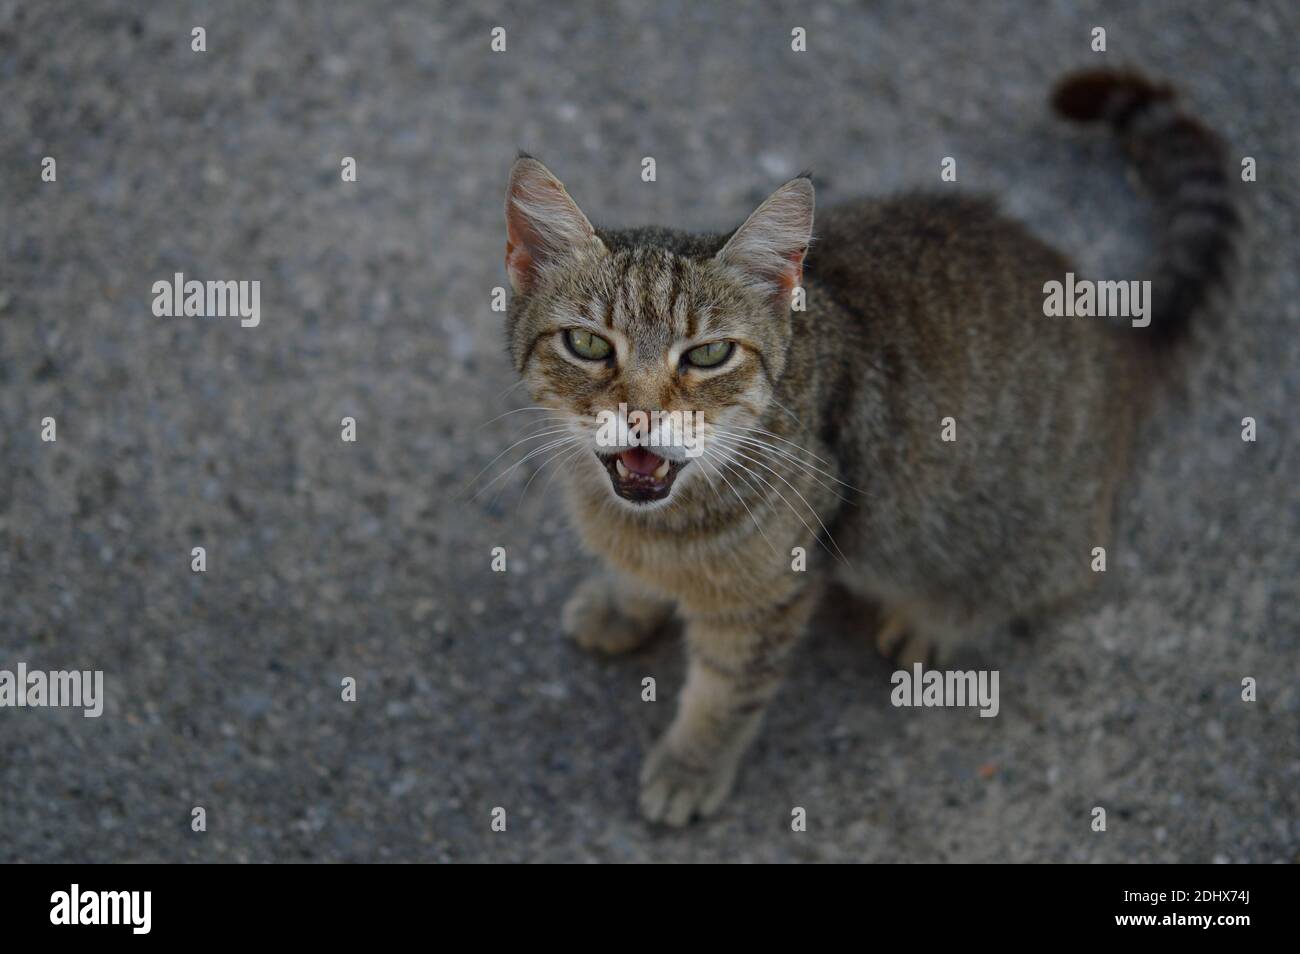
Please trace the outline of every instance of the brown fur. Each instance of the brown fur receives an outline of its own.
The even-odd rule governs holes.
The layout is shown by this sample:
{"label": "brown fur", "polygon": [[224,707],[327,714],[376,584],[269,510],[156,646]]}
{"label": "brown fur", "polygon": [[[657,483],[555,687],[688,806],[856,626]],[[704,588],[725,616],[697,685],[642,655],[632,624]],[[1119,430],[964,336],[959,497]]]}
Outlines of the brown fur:
{"label": "brown fur", "polygon": [[[1132,331],[1094,319],[1050,319],[1043,316],[1043,286],[1072,270],[1066,258],[980,199],[912,195],[844,204],[821,215],[813,253],[806,256],[812,225],[812,185],[804,178],[785,184],[736,233],[698,236],[657,229],[616,232],[594,229],[546,168],[525,156],[516,165],[507,202],[508,266],[515,291],[506,326],[511,355],[538,403],[560,416],[568,502],[583,542],[609,569],[580,587],[564,609],[564,626],[583,646],[616,652],[634,648],[675,613],[684,618],[690,663],[676,720],[645,761],[640,805],[648,818],[678,825],[719,808],[825,585],[834,579],[884,607],[882,644],[912,657],[1057,605],[1089,587],[1091,548],[1107,544],[1112,502],[1130,440],[1142,376]],[[705,456],[685,463],[668,497],[648,504],[617,497],[593,439],[592,415],[622,402],[634,409],[701,410],[708,424]],[[1122,98],[1128,123],[1166,93],[1126,76],[1091,75],[1061,87],[1056,102],[1075,117],[1100,116]],[[685,350],[708,340],[735,342],[733,356],[718,370],[699,370],[681,361]],[[577,327],[607,339],[614,351],[603,362],[581,358],[566,345],[566,329]],[[1190,249],[1219,253],[1220,241],[1188,228],[1175,210],[1170,235],[1190,238]],[[1162,201],[1185,211],[1189,192],[1160,179]],[[807,310],[791,312],[789,291],[800,284],[807,294]],[[1178,296],[1180,321],[1208,286]],[[1144,158],[1157,146],[1156,123],[1141,133]],[[956,441],[941,440],[942,420],[956,420]],[[1166,285],[1180,272],[1158,265]],[[806,572],[796,568],[799,548],[808,555]],[[1175,248],[1157,261],[1181,260]]]}

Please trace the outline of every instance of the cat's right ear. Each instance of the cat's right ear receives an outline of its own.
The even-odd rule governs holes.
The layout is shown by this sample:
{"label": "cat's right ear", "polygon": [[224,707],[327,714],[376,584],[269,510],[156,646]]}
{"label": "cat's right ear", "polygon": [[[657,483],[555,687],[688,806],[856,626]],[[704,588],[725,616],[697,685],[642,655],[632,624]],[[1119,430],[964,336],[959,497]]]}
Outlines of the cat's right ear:
{"label": "cat's right ear", "polygon": [[716,257],[717,261],[741,275],[751,287],[773,296],[785,296],[802,281],[803,262],[811,241],[815,200],[814,188],[809,178],[801,176],[786,183],[768,198],[731,237]]}
{"label": "cat's right ear", "polygon": [[506,202],[507,241],[505,263],[511,285],[516,293],[525,293],[534,287],[540,275],[548,268],[584,255],[602,254],[604,249],[591,224],[561,184],[540,161],[522,155],[512,166]]}

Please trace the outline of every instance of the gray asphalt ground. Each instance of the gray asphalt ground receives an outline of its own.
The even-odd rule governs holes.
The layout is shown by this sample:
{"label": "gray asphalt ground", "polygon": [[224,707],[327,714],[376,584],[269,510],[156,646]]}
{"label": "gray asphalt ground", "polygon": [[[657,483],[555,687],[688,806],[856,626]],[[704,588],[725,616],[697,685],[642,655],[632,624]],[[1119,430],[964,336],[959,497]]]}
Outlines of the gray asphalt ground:
{"label": "gray asphalt ground", "polygon": [[[1300,680],[1296,415],[1300,373],[1297,7],[1290,2],[1105,3],[485,4],[10,2],[0,2],[0,235],[0,668],[104,669],[106,713],[0,708],[0,861],[641,861],[1294,861],[1300,858]],[[556,624],[564,596],[589,568],[542,475],[519,501],[530,464],[470,503],[463,488],[517,432],[519,416],[483,423],[527,401],[514,384],[490,293],[504,283],[502,189],[518,147],[544,158],[597,222],[731,228],[783,179],[811,166],[822,202],[938,181],[940,158],[958,158],[957,188],[989,192],[1094,273],[1138,277],[1151,223],[1112,142],[1055,123],[1043,105],[1051,81],[1067,68],[1125,62],[1170,79],[1259,171],[1239,192],[1249,223],[1237,296],[1196,330],[1171,389],[1152,408],[1121,504],[1121,528],[1098,599],[1027,638],[1000,637],[967,650],[966,664],[1001,670],[1001,714],[891,708],[888,665],[871,652],[865,613],[836,599],[820,617],[721,818],[677,833],[647,827],[635,810],[640,755],[669,718],[684,659],[673,638],[623,660],[592,659],[565,643]],[[151,284],[179,270],[189,278],[261,280],[261,325],[153,317]],[[492,547],[507,547],[509,573],[490,572]],[[341,156],[357,158],[359,182],[340,181]],[[640,701],[644,676],[658,678],[660,702]],[[807,28],[809,52],[790,51],[792,27]],[[640,181],[641,157],[657,158],[658,182]],[[340,441],[341,417],[357,418],[358,442]],[[207,53],[190,51],[191,27],[207,28]],[[206,575],[188,568],[195,545],[208,549]],[[1108,52],[1089,50],[1092,27],[1107,28]],[[57,157],[57,183],[38,178],[45,155]],[[489,51],[495,25],[507,28],[507,53]],[[57,443],[39,440],[44,416],[57,418]],[[1240,700],[1244,676],[1258,679],[1258,701]],[[808,831],[790,831],[794,806],[807,809]],[[1107,831],[1091,831],[1092,807],[1107,808]],[[1257,443],[1240,439],[1244,416],[1258,421]],[[192,807],[206,808],[207,832],[191,831]],[[489,830],[495,806],[507,809],[507,831]],[[346,676],[359,684],[355,704],[339,697]]]}

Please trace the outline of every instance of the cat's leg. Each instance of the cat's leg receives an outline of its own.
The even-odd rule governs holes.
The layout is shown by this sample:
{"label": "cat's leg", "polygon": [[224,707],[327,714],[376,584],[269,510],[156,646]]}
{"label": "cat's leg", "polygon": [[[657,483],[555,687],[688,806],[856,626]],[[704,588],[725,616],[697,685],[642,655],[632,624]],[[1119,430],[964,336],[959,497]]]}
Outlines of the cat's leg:
{"label": "cat's leg", "polygon": [[742,757],[759,730],[764,711],[780,686],[791,651],[799,642],[816,601],[817,589],[809,586],[787,603],[744,618],[700,618],[687,620],[688,672],[674,721],[646,757],[641,774],[640,806],[646,818],[676,826],[687,824],[693,817],[711,815],[722,805],[732,786]]}
{"label": "cat's leg", "polygon": [[896,608],[885,612],[875,635],[875,643],[878,652],[887,659],[905,669],[909,669],[917,662],[924,664],[932,662],[935,655],[935,647],[930,636],[917,630],[914,622],[905,610]]}
{"label": "cat's leg", "polygon": [[887,660],[901,667],[910,669],[914,663],[930,664],[938,661],[946,652],[948,639],[941,649],[938,635],[922,624],[923,610],[921,603],[915,598],[900,596],[897,586],[891,586],[885,596],[879,586],[856,574],[848,567],[841,567],[836,578],[857,600],[869,603],[871,612],[859,611],[858,618],[868,618],[874,626],[874,642],[877,652]]}
{"label": "cat's leg", "polygon": [[564,606],[562,613],[562,628],[584,649],[613,654],[631,651],[644,643],[671,620],[675,607],[671,601],[650,593],[631,580],[610,571],[590,577],[578,586]]}
{"label": "cat's leg", "polygon": [[888,660],[904,669],[911,669],[917,662],[926,667],[942,667],[952,659],[957,650],[1003,627],[1009,627],[1022,615],[1013,599],[992,592],[987,599],[974,593],[965,602],[954,597],[942,602],[932,596],[885,608],[875,638],[877,650]]}
{"label": "cat's leg", "polygon": [[876,648],[886,659],[903,669],[910,669],[917,663],[927,666],[942,666],[966,640],[978,638],[1007,619],[1006,614],[997,608],[951,602],[942,604],[933,600],[917,600],[885,607],[875,637]]}

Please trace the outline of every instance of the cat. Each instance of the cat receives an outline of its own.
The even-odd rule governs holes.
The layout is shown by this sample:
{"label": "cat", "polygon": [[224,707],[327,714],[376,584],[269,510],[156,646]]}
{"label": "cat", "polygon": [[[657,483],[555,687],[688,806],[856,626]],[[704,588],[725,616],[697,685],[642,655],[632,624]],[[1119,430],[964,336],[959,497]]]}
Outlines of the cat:
{"label": "cat", "polygon": [[[639,804],[646,819],[677,826],[720,809],[822,593],[834,582],[883,608],[877,646],[905,665],[1014,620],[1039,617],[1090,588],[1095,547],[1107,546],[1112,507],[1152,368],[1228,274],[1237,222],[1221,139],[1177,107],[1172,91],[1133,72],[1093,71],[1065,77],[1052,95],[1057,113],[1076,121],[1104,121],[1119,135],[1157,207],[1157,251],[1150,266],[1154,314],[1148,328],[1044,315],[1044,288],[1074,270],[1065,257],[979,197],[917,194],[850,202],[819,213],[814,244],[814,186],[806,175],[783,184],[732,233],[697,235],[662,228],[596,229],[545,165],[522,153],[510,171],[505,265],[513,292],[505,321],[510,357],[569,454],[564,478],[571,517],[586,547],[603,558],[606,569],[580,585],[562,609],[562,627],[584,648],[616,654],[634,649],[676,616],[683,620],[689,668],[673,722],[643,760]],[[684,411],[682,421],[632,427],[620,446],[598,440],[598,421],[639,411]],[[687,455],[681,429],[699,414],[699,452]]]}

